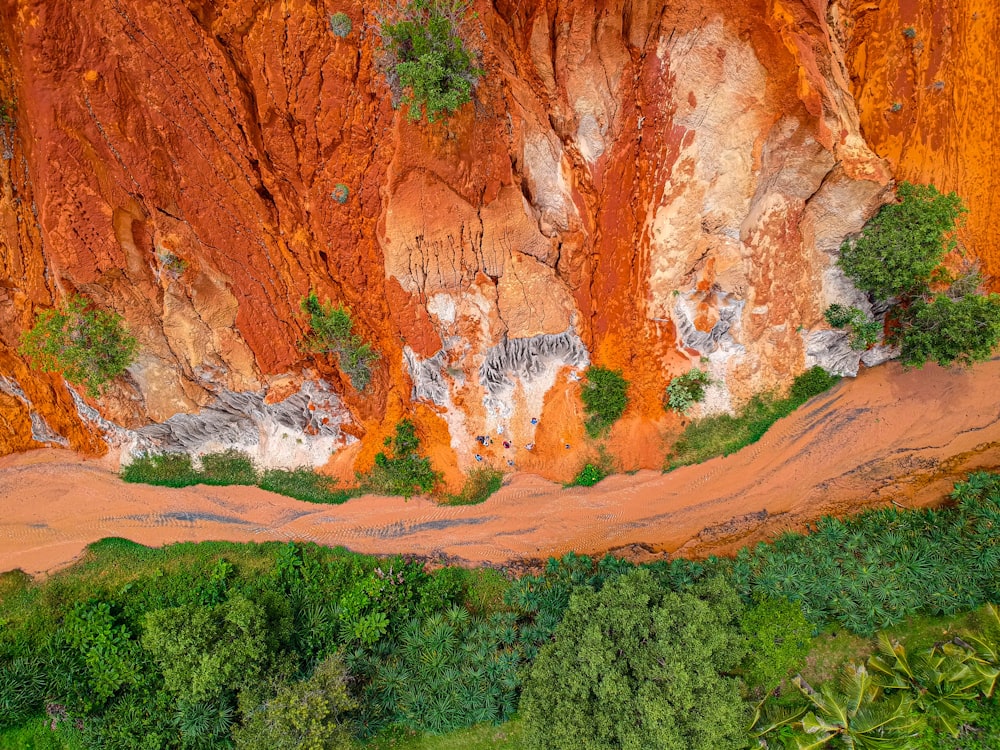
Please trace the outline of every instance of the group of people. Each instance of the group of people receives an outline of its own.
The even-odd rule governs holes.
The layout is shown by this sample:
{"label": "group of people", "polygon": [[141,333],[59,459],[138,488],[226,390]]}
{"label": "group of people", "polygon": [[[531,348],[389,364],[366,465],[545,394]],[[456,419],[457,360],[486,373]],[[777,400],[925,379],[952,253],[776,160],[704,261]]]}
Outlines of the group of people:
{"label": "group of people", "polygon": [[[475,439],[482,447],[488,447],[492,445],[492,438],[488,435],[477,435]],[[504,450],[509,450],[513,449],[513,445],[511,441],[505,439],[501,441]],[[524,446],[524,450],[531,451],[535,449],[535,442],[529,442]],[[482,454],[476,453],[474,457],[477,462],[481,462],[485,459]],[[505,428],[501,425],[497,427],[497,435],[503,435]],[[507,465],[513,468],[515,465],[513,458],[507,458]],[[539,422],[538,418],[534,417],[530,421],[531,425],[536,426]],[[565,449],[570,450],[570,444],[566,442]]]}

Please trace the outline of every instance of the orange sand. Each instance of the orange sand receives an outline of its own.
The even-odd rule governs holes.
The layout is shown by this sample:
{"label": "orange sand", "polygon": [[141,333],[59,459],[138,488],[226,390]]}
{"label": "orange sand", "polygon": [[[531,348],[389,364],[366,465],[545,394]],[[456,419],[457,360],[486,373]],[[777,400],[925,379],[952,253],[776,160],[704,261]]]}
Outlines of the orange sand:
{"label": "orange sand", "polygon": [[483,505],[445,508],[427,500],[365,496],[340,506],[317,506],[244,487],[171,489],[126,484],[98,464],[67,451],[45,450],[0,459],[0,570],[19,568],[41,575],[75,561],[88,543],[109,536],[125,537],[150,546],[189,540],[223,539],[236,541],[305,540],[375,554],[401,553],[442,557],[464,563],[500,563],[535,559],[572,550],[593,554],[611,550],[640,559],[666,551],[695,556],[732,549],[831,512],[840,514],[892,501],[904,506],[938,503],[956,477],[970,470],[1000,466],[1000,361],[992,361],[971,371],[946,371],[933,366],[909,373],[892,364],[844,382],[777,424],[760,442],[734,455],[663,475],[649,471],[609,478],[596,487],[564,489],[535,475],[519,474]]}

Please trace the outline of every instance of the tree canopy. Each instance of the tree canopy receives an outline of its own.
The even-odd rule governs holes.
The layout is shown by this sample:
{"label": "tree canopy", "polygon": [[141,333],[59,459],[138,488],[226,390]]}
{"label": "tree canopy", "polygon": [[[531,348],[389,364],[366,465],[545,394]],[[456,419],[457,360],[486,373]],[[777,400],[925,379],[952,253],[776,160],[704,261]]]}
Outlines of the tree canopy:
{"label": "tree canopy", "polygon": [[609,750],[621,748],[664,748],[680,750],[720,750],[744,745],[745,709],[736,679],[724,675],[738,666],[745,652],[745,645],[733,623],[741,608],[736,592],[720,578],[711,579],[693,594],[664,591],[646,570],[634,570],[605,585],[599,593],[586,588],[573,595],[563,619],[555,632],[555,641],[541,649],[524,689],[520,709],[530,747],[536,750]]}

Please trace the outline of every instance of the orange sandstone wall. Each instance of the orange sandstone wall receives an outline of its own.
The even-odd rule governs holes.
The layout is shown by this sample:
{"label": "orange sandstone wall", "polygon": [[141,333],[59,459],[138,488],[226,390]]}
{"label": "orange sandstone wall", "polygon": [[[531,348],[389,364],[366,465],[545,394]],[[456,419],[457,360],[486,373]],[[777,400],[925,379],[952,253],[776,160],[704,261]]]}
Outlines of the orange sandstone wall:
{"label": "orange sandstone wall", "polygon": [[981,259],[985,271],[995,278],[1000,276],[1000,228],[995,218],[1000,210],[996,164],[1000,158],[1000,100],[997,95],[1000,64],[1000,13],[994,0],[901,0],[879,3],[843,0],[853,90],[859,106],[863,134],[876,152],[890,161],[897,178],[922,183],[932,182],[941,189],[958,191],[970,209],[962,240]]}
{"label": "orange sandstone wall", "polygon": [[[758,390],[782,386],[818,356],[809,343],[827,302],[844,294],[830,268],[832,251],[879,206],[891,174],[861,138],[839,28],[821,0],[712,0],[694,5],[663,0],[478,1],[470,32],[486,73],[470,103],[445,126],[411,122],[395,109],[377,67],[375,19],[368,3],[327,0],[265,2],[0,0],[2,96],[18,99],[16,126],[4,126],[0,208],[0,370],[9,385],[0,392],[0,453],[61,440],[82,451],[101,452],[104,442],[135,447],[135,434],[177,415],[201,413],[227,393],[262,393],[272,405],[323,379],[344,414],[330,470],[344,475],[368,465],[399,418],[413,415],[437,465],[454,481],[473,463],[476,434],[494,434],[487,461],[569,476],[594,449],[582,436],[577,378],[587,361],[621,369],[632,383],[632,405],[609,439],[624,468],[658,465],[677,420],[659,404],[668,379],[700,361],[725,385],[714,389],[708,408],[730,409]],[[77,291],[124,315],[142,345],[139,360],[105,396],[81,409],[57,377],[32,374],[15,355],[16,339],[37,310]],[[359,332],[382,353],[368,394],[358,395],[330,362],[304,358],[295,347],[304,332],[298,302],[310,289],[352,308]],[[329,32],[329,13],[348,12],[354,31],[343,40]],[[330,196],[341,182],[351,191],[343,206]],[[185,262],[179,273],[163,261],[172,255]],[[314,393],[303,410],[326,408]],[[323,433],[324,416],[302,434]],[[496,428],[516,444],[504,452]]]}

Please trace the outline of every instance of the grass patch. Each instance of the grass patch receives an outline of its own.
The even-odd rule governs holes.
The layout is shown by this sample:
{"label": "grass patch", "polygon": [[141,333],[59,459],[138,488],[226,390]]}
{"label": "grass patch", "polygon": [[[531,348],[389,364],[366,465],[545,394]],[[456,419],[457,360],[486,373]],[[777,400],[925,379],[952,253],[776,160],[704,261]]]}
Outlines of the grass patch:
{"label": "grass patch", "polygon": [[371,750],[520,750],[524,747],[523,730],[517,719],[498,726],[482,724],[440,735],[429,735],[402,729],[394,729],[383,732],[365,746]]}
{"label": "grass patch", "polygon": [[441,502],[446,505],[472,505],[481,503],[502,487],[504,474],[494,467],[477,467],[469,472],[464,486],[460,493],[452,495],[446,495]]}
{"label": "grass patch", "polygon": [[265,490],[303,501],[324,504],[339,504],[361,493],[356,489],[336,489],[337,480],[303,467],[290,470],[273,469],[259,472],[250,457],[238,451],[228,451],[203,455],[201,470],[194,468],[191,458],[186,454],[151,454],[138,457],[122,469],[120,475],[123,481],[178,488],[202,484],[216,486],[257,486]]}
{"label": "grass patch", "polygon": [[[338,504],[367,492],[409,497],[414,494],[432,492],[441,476],[432,469],[429,459],[419,453],[420,443],[413,424],[407,419],[397,425],[395,436],[386,438],[385,446],[392,448],[389,455],[382,451],[376,456],[375,465],[368,473],[357,473],[358,486],[338,489],[336,479],[316,472],[309,468],[258,470],[253,461],[247,454],[234,450],[208,454],[201,457],[201,469],[196,469],[189,455],[175,453],[140,455],[121,470],[120,477],[127,482],[179,488],[202,484],[216,486],[257,486],[265,490],[303,501],[322,504]],[[462,494],[452,497],[463,499],[449,504],[469,504],[481,502],[500,487],[503,475],[499,471],[485,469],[472,472]]]}
{"label": "grass patch", "polygon": [[726,456],[758,441],[777,420],[788,415],[811,398],[831,388],[839,379],[817,366],[796,377],[787,397],[779,400],[768,394],[754,396],[738,416],[723,414],[702,418],[689,424],[674,445],[667,459],[666,471],[682,466],[700,463],[717,456]]}
{"label": "grass patch", "polygon": [[324,504],[340,504],[359,494],[358,490],[351,488],[336,488],[337,480],[304,468],[290,470],[274,469],[263,472],[258,486],[262,489],[303,501]]}
{"label": "grass patch", "polygon": [[36,717],[24,725],[0,731],[0,750],[83,750],[85,746],[80,735],[60,730],[53,731],[50,727],[48,718],[43,717]]}

